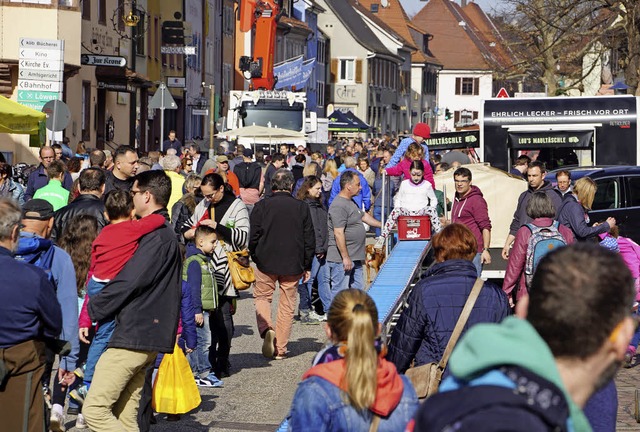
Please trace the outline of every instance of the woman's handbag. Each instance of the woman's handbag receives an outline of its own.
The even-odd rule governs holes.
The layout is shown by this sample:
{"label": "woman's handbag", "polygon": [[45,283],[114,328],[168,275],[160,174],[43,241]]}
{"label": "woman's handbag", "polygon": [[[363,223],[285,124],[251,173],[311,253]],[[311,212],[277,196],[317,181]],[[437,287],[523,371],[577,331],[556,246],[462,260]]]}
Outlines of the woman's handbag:
{"label": "woman's handbag", "polygon": [[165,354],[159,368],[153,390],[152,404],[155,411],[170,414],[184,414],[199,406],[201,402],[201,398],[193,376],[193,374],[185,355],[180,347],[176,343],[173,353],[169,354]]}
{"label": "woman's handbag", "polygon": [[230,252],[225,250],[227,255],[229,270],[234,287],[238,290],[243,290],[248,289],[251,285],[256,280],[254,271],[250,264],[249,255],[249,249],[238,251],[232,251]]}
{"label": "woman's handbag", "polygon": [[[220,239],[218,239],[227,256],[229,271],[232,279],[232,283],[237,290],[243,290],[248,289],[251,285],[256,280],[254,271],[250,264],[250,254],[248,248],[240,251],[229,251],[224,242]],[[211,219],[215,220],[215,210],[212,206],[210,210],[211,215]]]}
{"label": "woman's handbag", "polygon": [[454,348],[467,321],[484,283],[482,279],[478,278],[475,283],[465,304],[440,361],[437,363],[433,362],[416,367],[409,368],[405,373],[412,383],[419,399],[423,399],[437,393],[445,369],[450,355]]}

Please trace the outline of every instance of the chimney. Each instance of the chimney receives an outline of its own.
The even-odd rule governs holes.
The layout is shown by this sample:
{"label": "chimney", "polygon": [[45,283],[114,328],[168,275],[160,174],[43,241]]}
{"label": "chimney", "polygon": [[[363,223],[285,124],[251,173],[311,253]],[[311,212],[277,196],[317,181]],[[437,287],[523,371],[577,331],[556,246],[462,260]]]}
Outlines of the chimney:
{"label": "chimney", "polygon": [[463,7],[464,8],[467,4],[467,0],[461,0],[461,7]]}

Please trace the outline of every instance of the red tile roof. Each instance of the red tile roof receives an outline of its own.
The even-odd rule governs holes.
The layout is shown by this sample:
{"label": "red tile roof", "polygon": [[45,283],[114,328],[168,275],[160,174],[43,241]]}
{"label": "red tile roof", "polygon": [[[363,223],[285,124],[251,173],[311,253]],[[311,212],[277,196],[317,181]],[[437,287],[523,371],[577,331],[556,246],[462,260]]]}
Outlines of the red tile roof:
{"label": "red tile roof", "polygon": [[[423,63],[427,62],[437,64],[441,63],[430,53],[425,53],[421,50],[422,44],[422,40],[416,40],[411,33],[409,26],[411,26],[411,22],[399,0],[390,0],[387,7],[382,7],[379,0],[358,0],[357,2],[361,9],[366,10],[368,16],[372,16],[401,37],[407,46],[415,50],[412,54],[412,62],[417,63]],[[372,4],[378,4],[378,12],[374,13],[370,12]],[[414,27],[413,30],[424,34],[424,31]]]}
{"label": "red tile roof", "polygon": [[411,22],[420,29],[435,36],[429,46],[434,55],[440,60],[446,69],[491,70],[499,70],[509,65],[509,59],[503,41],[495,27],[477,4],[471,3],[464,8],[450,0],[430,0],[416,15]]}

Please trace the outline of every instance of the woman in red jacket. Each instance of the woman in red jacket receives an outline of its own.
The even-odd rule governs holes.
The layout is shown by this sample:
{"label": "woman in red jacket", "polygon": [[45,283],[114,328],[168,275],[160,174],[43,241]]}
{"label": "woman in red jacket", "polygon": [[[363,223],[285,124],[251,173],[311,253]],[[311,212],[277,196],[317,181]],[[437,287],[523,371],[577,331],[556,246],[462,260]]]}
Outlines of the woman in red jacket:
{"label": "woman in red jacket", "polygon": [[[523,225],[518,229],[509,257],[506,273],[503,284],[503,289],[509,298],[510,305],[513,307],[514,303],[513,289],[517,287],[515,298],[515,302],[528,294],[525,277],[525,270],[529,240],[532,235],[532,231],[527,225]],[[572,231],[568,228],[554,221],[555,213],[555,209],[553,204],[549,197],[544,192],[537,192],[532,195],[526,207],[526,213],[532,220],[531,224],[537,227],[545,227],[553,230],[553,224],[564,239],[565,243],[569,244],[574,242],[574,237]]]}

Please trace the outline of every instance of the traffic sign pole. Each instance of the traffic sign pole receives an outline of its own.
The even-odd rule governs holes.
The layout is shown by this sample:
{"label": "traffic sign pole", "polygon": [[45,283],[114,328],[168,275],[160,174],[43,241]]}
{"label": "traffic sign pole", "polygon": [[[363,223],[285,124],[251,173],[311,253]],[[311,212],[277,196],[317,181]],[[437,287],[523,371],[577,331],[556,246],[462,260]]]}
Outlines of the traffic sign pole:
{"label": "traffic sign pole", "polygon": [[161,153],[163,150],[164,130],[164,113],[165,109],[164,92],[164,84],[163,82],[160,86],[161,96],[161,108],[160,106],[161,114],[161,129],[160,148]]}

